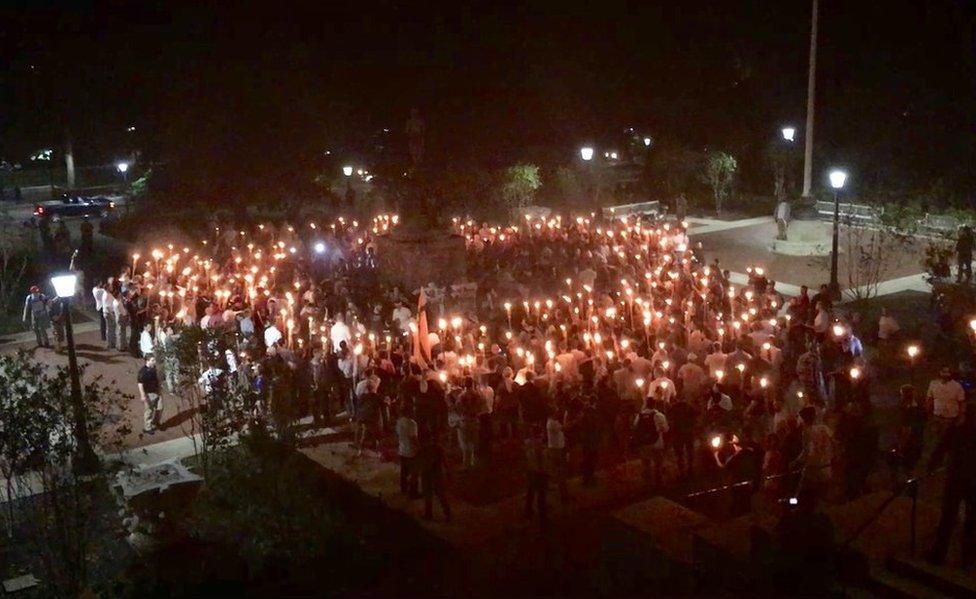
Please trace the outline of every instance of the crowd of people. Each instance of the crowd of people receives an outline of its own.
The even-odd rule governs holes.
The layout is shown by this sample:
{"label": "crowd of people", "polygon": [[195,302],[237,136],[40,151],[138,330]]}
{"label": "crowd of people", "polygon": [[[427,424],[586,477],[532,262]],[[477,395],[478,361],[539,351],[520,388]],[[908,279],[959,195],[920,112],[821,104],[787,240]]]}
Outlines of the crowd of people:
{"label": "crowd of people", "polygon": [[[665,219],[529,218],[513,226],[497,227],[455,219],[452,226],[467,242],[467,279],[409,290],[388,284],[377,272],[376,236],[397,225],[397,217],[384,215],[365,223],[341,219],[325,227],[211,222],[208,237],[190,248],[170,244],[136,255],[121,275],[95,284],[93,297],[106,347],[146,357],[137,383],[146,406],[145,433],[157,430],[161,387],[179,395],[185,369],[167,349],[189,330],[201,329],[222,338],[223,345],[202,348],[197,383],[208,398],[227,385],[241,384],[254,391],[253,413],[288,440],[298,419],[309,415],[318,423],[349,423],[360,456],[392,447],[401,463],[401,491],[414,497],[424,493],[429,518],[435,496],[449,518],[446,465],[475,469],[513,458],[502,449],[516,447],[528,481],[525,509],[545,526],[550,485],[568,502],[566,479],[578,470],[585,485],[595,485],[600,467],[638,457],[647,487],[659,489],[675,481],[749,481],[734,487],[738,509],[746,509],[755,493],[773,500],[835,496],[853,498],[863,492],[879,451],[870,392],[872,377],[896,360],[915,360],[918,346],[905,347],[896,320],[883,312],[876,331],[883,364],[869,364],[864,355],[865,322],[837,311],[826,285],[811,295],[804,286],[796,297],[784,297],[761,267],[753,267],[738,285],[716,260],[709,264],[688,238],[687,223]],[[965,390],[947,368],[921,398],[910,385],[902,388],[902,421],[890,464],[895,472],[911,473],[922,456],[923,440],[957,425],[964,410]],[[38,305],[28,298],[25,320]]]}

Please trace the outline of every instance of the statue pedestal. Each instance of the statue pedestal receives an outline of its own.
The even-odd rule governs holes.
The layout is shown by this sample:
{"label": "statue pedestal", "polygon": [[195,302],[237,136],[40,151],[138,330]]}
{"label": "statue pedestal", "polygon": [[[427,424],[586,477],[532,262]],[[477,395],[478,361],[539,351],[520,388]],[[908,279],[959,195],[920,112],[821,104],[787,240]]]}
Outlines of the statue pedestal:
{"label": "statue pedestal", "polygon": [[825,256],[830,254],[832,242],[832,224],[816,220],[793,220],[788,227],[786,240],[774,240],[769,249],[773,253],[796,256]]}
{"label": "statue pedestal", "polygon": [[437,229],[403,227],[377,239],[377,256],[379,273],[385,282],[400,286],[405,292],[411,292],[431,282],[441,285],[449,284],[462,280],[466,272],[465,239],[461,236]]}

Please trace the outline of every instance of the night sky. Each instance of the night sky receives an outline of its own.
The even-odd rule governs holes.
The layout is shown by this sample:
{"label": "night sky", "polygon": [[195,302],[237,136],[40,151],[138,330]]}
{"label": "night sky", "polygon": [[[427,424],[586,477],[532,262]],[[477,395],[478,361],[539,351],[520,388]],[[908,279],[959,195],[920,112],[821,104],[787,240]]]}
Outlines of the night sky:
{"label": "night sky", "polygon": [[[41,147],[60,144],[65,127],[71,128],[80,164],[111,161],[129,146],[142,148],[145,157],[205,170],[211,178],[238,172],[283,175],[316,168],[327,148],[340,155],[367,155],[379,145],[395,147],[411,106],[419,107],[428,123],[432,161],[498,167],[524,158],[546,162],[569,160],[581,141],[609,142],[627,125],[649,133],[659,142],[730,150],[743,160],[745,181],[762,181],[759,155],[785,122],[803,128],[810,2],[708,1],[704,2],[525,3],[521,8],[502,8],[500,3],[315,2],[304,6],[281,1],[246,10],[225,8],[235,3],[48,3],[25,3],[0,11],[0,48],[7,59],[0,68],[0,155],[14,161]],[[976,93],[976,6],[963,0],[860,2],[822,0],[818,92],[817,169],[838,161],[850,166],[857,180],[918,189],[940,178],[959,189],[968,189],[974,176]]]}

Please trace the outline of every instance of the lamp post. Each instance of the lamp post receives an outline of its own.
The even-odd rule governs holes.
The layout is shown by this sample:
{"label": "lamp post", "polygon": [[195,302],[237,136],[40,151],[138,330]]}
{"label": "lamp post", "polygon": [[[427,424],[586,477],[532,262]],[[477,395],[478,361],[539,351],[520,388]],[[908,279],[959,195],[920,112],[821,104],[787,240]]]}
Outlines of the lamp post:
{"label": "lamp post", "polygon": [[781,130],[782,138],[783,136],[784,141],[792,143],[795,139],[795,135],[796,131],[795,127],[791,126],[784,126]]}
{"label": "lamp post", "polygon": [[838,169],[832,169],[829,174],[829,181],[834,194],[834,207],[832,240],[830,281],[828,290],[832,298],[836,300],[840,298],[840,288],[838,278],[838,250],[839,228],[839,195],[845,184],[848,176],[845,171]]}
{"label": "lamp post", "polygon": [[120,173],[122,180],[123,187],[125,187],[127,183],[127,172],[129,168],[129,164],[125,161],[121,161],[116,164],[116,170]]}
{"label": "lamp post", "polygon": [[64,302],[65,322],[65,330],[68,353],[71,399],[74,422],[74,432],[76,444],[76,451],[73,461],[73,469],[79,473],[93,473],[98,469],[99,461],[92,448],[88,437],[86,409],[83,402],[79,373],[74,343],[71,310],[71,301],[76,291],[77,275],[73,273],[52,276],[51,282],[58,297]]}
{"label": "lamp post", "polygon": [[804,172],[802,197],[809,198],[812,190],[813,142],[815,116],[814,112],[815,108],[816,67],[818,32],[818,15],[819,11],[818,0],[812,0],[810,37],[809,52],[808,75],[807,106],[804,157]]}
{"label": "lamp post", "polygon": [[351,177],[353,173],[353,166],[349,165],[347,165],[342,167],[342,171],[345,176],[347,177]]}
{"label": "lamp post", "polygon": [[595,206],[597,204],[598,196],[598,190],[593,171],[593,166],[592,162],[594,157],[594,148],[591,146],[584,146],[579,149],[580,158],[583,160],[586,171],[586,176],[591,186],[591,192],[590,196],[591,204]]}

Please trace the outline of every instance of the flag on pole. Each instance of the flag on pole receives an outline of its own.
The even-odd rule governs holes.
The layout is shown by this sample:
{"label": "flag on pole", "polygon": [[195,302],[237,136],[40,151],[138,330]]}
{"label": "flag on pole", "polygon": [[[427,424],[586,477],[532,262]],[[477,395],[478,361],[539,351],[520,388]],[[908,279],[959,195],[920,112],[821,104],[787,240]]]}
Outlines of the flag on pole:
{"label": "flag on pole", "polygon": [[431,362],[430,353],[431,355],[430,342],[426,312],[426,302],[427,300],[425,290],[421,288],[418,301],[416,331],[414,336],[413,353],[415,359],[418,365],[422,368],[427,368]]}

